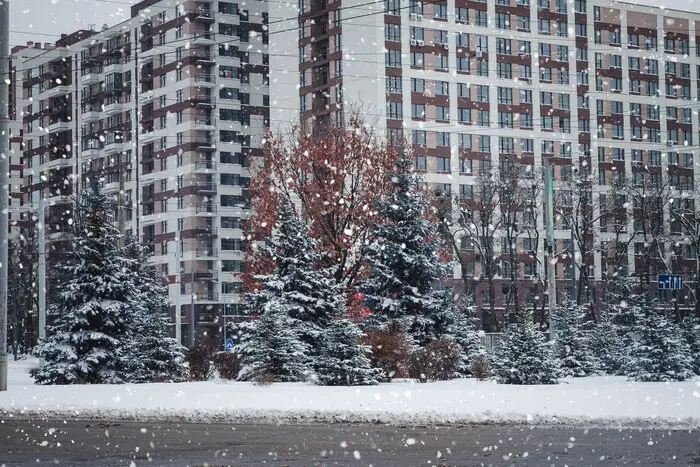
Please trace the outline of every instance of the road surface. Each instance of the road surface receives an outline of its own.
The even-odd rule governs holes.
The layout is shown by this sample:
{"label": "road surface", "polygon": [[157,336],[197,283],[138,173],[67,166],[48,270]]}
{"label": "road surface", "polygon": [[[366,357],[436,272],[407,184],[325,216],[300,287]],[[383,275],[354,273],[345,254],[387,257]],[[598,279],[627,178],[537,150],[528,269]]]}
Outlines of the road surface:
{"label": "road surface", "polygon": [[56,465],[71,466],[206,466],[213,467],[231,465],[320,466],[345,465],[404,466],[473,466],[480,465],[517,466],[654,465],[700,465],[700,431],[637,430],[484,426],[444,427],[393,427],[374,425],[295,426],[117,422],[24,420],[5,420],[0,423],[0,467]]}

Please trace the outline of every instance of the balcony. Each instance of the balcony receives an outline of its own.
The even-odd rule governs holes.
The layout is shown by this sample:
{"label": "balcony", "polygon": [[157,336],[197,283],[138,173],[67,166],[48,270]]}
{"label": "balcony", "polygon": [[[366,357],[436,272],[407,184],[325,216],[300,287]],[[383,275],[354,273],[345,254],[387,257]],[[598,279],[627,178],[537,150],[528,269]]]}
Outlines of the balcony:
{"label": "balcony", "polygon": [[211,161],[199,161],[195,163],[195,171],[199,171],[206,172],[216,170],[216,162],[209,160]]}
{"label": "balcony", "polygon": [[123,69],[123,64],[120,62],[116,62],[118,63],[113,63],[109,65],[104,68],[104,74],[108,75],[111,74],[117,73],[121,73]]}
{"label": "balcony", "polygon": [[83,148],[81,154],[82,158],[90,159],[98,157],[103,146],[99,140],[94,140],[87,143],[83,145]]}
{"label": "balcony", "polygon": [[201,32],[194,36],[192,41],[196,45],[210,45],[215,44],[214,36],[209,32]]}
{"label": "balcony", "polygon": [[120,181],[115,181],[117,182],[113,182],[105,183],[103,187],[103,191],[110,194],[118,193],[120,189]]}
{"label": "balcony", "polygon": [[209,95],[207,96],[193,97],[192,100],[194,101],[195,107],[200,108],[213,108],[217,105],[214,96]]}
{"label": "balcony", "polygon": [[198,214],[205,215],[216,214],[217,210],[217,206],[212,202],[208,203],[207,203],[196,205],[195,208],[195,213]]}
{"label": "balcony", "polygon": [[100,79],[100,74],[96,71],[92,71],[83,75],[81,78],[81,85],[85,85],[85,86],[98,83]]}
{"label": "balcony", "polygon": [[144,92],[140,94],[138,99],[139,103],[139,104],[143,105],[153,100],[154,96],[154,92],[155,91],[151,90],[150,91]]}
{"label": "balcony", "polygon": [[48,170],[56,170],[64,168],[69,168],[73,166],[74,161],[69,157],[63,158],[65,157],[59,157],[49,161],[47,165]]}
{"label": "balcony", "polygon": [[141,51],[138,55],[139,62],[144,65],[153,61],[155,55],[155,51],[154,47],[142,52]]}
{"label": "balcony", "polygon": [[215,80],[213,75],[211,74],[197,73],[194,78],[195,86],[204,87],[212,87],[216,86]]}
{"label": "balcony", "polygon": [[214,59],[212,54],[208,52],[197,51],[192,55],[195,57],[198,66],[214,66],[216,63]]}
{"label": "balcony", "polygon": [[211,10],[206,8],[197,8],[195,12],[195,22],[207,23],[207,24],[215,22],[214,16]]}
{"label": "balcony", "polygon": [[111,102],[113,103],[106,104],[104,108],[104,114],[111,115],[116,113],[120,113],[128,109],[129,105],[128,103],[116,102]]}
{"label": "balcony", "polygon": [[197,237],[216,237],[218,232],[217,227],[209,225],[202,226],[195,226],[195,232]]}
{"label": "balcony", "polygon": [[139,137],[140,142],[143,143],[148,143],[154,141],[159,138],[159,134],[156,130],[152,130],[152,131],[142,133]]}
{"label": "balcony", "polygon": [[56,121],[58,122],[50,123],[48,127],[49,133],[55,133],[67,131],[71,129],[71,122],[69,121]]}
{"label": "balcony", "polygon": [[206,119],[196,119],[195,122],[195,128],[198,130],[215,130],[216,128],[214,119],[208,118],[204,118]]}
{"label": "balcony", "polygon": [[213,248],[197,248],[196,251],[196,257],[199,258],[215,258],[219,255],[217,249],[212,247]]}
{"label": "balcony", "polygon": [[47,90],[47,97],[51,99],[52,98],[63,96],[71,92],[71,87],[68,85],[57,85]]}
{"label": "balcony", "polygon": [[85,124],[91,122],[99,120],[100,116],[100,112],[96,110],[88,110],[90,111],[83,112],[81,116],[81,123]]}
{"label": "balcony", "polygon": [[214,269],[196,269],[195,272],[195,276],[200,279],[208,279],[214,281],[218,280],[218,271]]}
{"label": "balcony", "polygon": [[217,184],[214,182],[202,181],[198,181],[195,185],[195,192],[199,194],[215,194],[217,190]]}
{"label": "balcony", "polygon": [[206,138],[196,142],[198,151],[212,151],[216,149],[213,139],[209,138]]}

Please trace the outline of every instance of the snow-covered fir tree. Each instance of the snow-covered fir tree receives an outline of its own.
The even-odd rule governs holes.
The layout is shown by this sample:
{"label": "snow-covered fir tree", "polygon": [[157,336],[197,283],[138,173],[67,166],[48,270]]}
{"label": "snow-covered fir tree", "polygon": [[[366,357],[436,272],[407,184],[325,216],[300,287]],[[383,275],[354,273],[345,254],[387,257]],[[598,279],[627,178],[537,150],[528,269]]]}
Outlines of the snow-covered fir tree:
{"label": "snow-covered fir tree", "polygon": [[237,379],[244,381],[271,382],[297,382],[309,380],[312,376],[311,363],[309,357],[310,345],[302,340],[300,334],[300,321],[289,316],[289,305],[283,297],[269,295],[262,306],[259,318],[253,322],[251,333],[239,349],[243,356],[242,367]]}
{"label": "snow-covered fir tree", "polygon": [[131,325],[134,331],[132,340],[125,350],[125,357],[129,369],[128,376],[129,381],[136,382],[183,381],[186,377],[185,348],[167,333],[171,324],[166,312],[169,304],[167,289],[157,277],[155,266],[152,264],[149,252],[133,238],[128,238],[124,253],[132,260],[131,264],[135,269],[131,271],[132,277],[136,284],[136,294],[130,298],[135,317]]}
{"label": "snow-covered fir tree", "polygon": [[480,338],[478,328],[476,323],[477,317],[477,310],[472,295],[463,295],[453,307],[453,316],[449,325],[447,338],[459,344],[462,349],[458,370],[458,376],[469,376],[471,373],[471,366],[472,362],[476,356],[485,354],[485,349]]}
{"label": "snow-covered fir tree", "polygon": [[[330,270],[320,268],[321,257],[317,250],[315,241],[309,237],[306,227],[295,212],[290,201],[282,199],[278,208],[278,218],[269,238],[259,252],[270,259],[275,269],[268,274],[255,277],[259,284],[259,289],[245,295],[244,304],[246,312],[251,315],[260,315],[260,320],[253,322],[250,335],[236,350],[244,356],[244,370],[241,374],[241,378],[250,378],[250,373],[274,372],[267,376],[289,381],[295,378],[309,378],[313,371],[313,365],[324,345],[324,331],[336,316],[344,309],[345,298]],[[293,363],[268,365],[269,362],[295,360],[302,348],[304,358]],[[285,366],[294,367],[294,372],[276,375]],[[271,333],[275,328],[283,335],[275,336]],[[303,372],[299,370],[300,366],[306,366]]]}
{"label": "snow-covered fir tree", "polygon": [[554,356],[558,359],[562,376],[584,377],[599,372],[602,365],[591,349],[591,332],[582,325],[586,314],[584,306],[579,305],[573,300],[566,298],[556,311],[554,318],[556,329],[556,339],[554,343]]}
{"label": "snow-covered fir tree", "polygon": [[534,324],[530,313],[522,310],[517,317],[517,322],[509,326],[502,335],[496,349],[492,363],[492,371],[497,382],[505,384],[557,384],[559,372],[557,362],[553,355],[551,346],[544,335]]}
{"label": "snow-covered fir tree", "polygon": [[632,346],[630,359],[625,368],[625,372],[631,380],[647,382],[676,381],[684,381],[694,376],[690,347],[682,335],[679,326],[672,320],[668,318],[663,310],[648,309],[645,317],[636,328],[637,336]]}
{"label": "snow-covered fir tree", "polygon": [[440,326],[444,313],[448,313],[444,306],[444,297],[432,287],[444,271],[437,254],[438,242],[436,225],[426,218],[427,202],[418,187],[418,181],[411,167],[412,162],[404,156],[397,161],[391,177],[391,189],[386,198],[377,203],[378,220],[372,225],[370,233],[371,242],[364,247],[370,270],[369,275],[358,287],[371,314],[366,323],[368,327],[382,329],[400,329],[407,332],[417,345],[423,345],[441,332],[435,328]]}
{"label": "snow-covered fir tree", "polygon": [[693,364],[693,370],[696,375],[700,375],[700,317],[690,316],[683,320],[681,326],[682,334],[689,346],[691,355],[691,361]]}
{"label": "snow-covered fir tree", "polygon": [[47,337],[35,348],[35,354],[46,362],[42,367],[31,372],[38,384],[121,383],[125,378],[124,346],[131,337],[130,324],[133,320],[133,310],[131,298],[136,294],[136,287],[131,272],[134,268],[131,260],[125,258],[119,245],[119,233],[110,220],[111,204],[94,183],[80,199],[76,207],[77,213],[74,225],[73,247],[65,253],[65,259],[59,266],[64,281],[58,284],[58,298],[47,310]]}
{"label": "snow-covered fir tree", "polygon": [[343,385],[370,385],[377,384],[384,376],[380,369],[372,368],[368,355],[371,351],[371,347],[360,342],[362,333],[357,325],[344,317],[338,316],[331,323],[324,333],[324,342],[322,350],[315,363],[316,375],[319,384],[332,386]]}
{"label": "snow-covered fir tree", "polygon": [[334,293],[338,290],[331,271],[319,267],[322,258],[317,249],[317,242],[308,235],[308,230],[295,211],[290,200],[281,199],[279,204],[277,220],[270,236],[260,248],[260,253],[268,257],[274,265],[274,271],[267,275],[255,277],[261,288],[256,292],[245,295],[245,309],[248,314],[257,315],[271,297],[283,298],[287,312],[291,318],[299,321],[297,328],[304,341],[309,344],[312,351],[321,347],[322,333],[338,310],[344,303],[344,296],[340,293]]}
{"label": "snow-covered fir tree", "polygon": [[616,375],[620,373],[627,361],[629,353],[629,348],[625,343],[624,335],[626,331],[613,323],[608,312],[604,309],[598,316],[597,322],[588,322],[585,326],[589,333],[589,347],[594,357],[598,360],[601,372],[608,375]]}

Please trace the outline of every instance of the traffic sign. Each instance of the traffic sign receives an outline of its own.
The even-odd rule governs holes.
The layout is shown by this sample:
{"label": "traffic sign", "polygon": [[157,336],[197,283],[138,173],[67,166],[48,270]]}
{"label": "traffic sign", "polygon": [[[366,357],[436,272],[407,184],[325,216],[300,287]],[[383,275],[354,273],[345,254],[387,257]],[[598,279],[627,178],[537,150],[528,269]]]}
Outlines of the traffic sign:
{"label": "traffic sign", "polygon": [[233,348],[233,340],[231,339],[226,339],[225,344],[225,350],[228,351],[232,350]]}
{"label": "traffic sign", "polygon": [[658,277],[658,290],[681,290],[683,287],[683,276],[680,274],[659,274]]}

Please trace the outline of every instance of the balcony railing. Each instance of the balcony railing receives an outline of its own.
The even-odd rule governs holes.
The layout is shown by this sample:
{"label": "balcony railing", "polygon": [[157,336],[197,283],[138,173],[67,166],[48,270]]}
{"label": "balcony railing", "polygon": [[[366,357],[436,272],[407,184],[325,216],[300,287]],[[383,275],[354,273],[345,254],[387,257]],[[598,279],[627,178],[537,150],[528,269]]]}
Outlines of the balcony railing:
{"label": "balcony railing", "polygon": [[200,161],[195,163],[195,170],[215,170],[216,168],[216,162],[212,161]]}
{"label": "balcony railing", "polygon": [[196,256],[197,258],[206,257],[216,257],[218,252],[216,248],[200,248],[196,249]]}
{"label": "balcony railing", "polygon": [[197,182],[195,186],[196,191],[199,192],[215,192],[217,188],[217,184],[214,182]]}
{"label": "balcony railing", "polygon": [[195,210],[196,214],[207,213],[216,213],[217,211],[217,207],[215,204],[211,203],[208,203],[204,204],[196,205]]}

